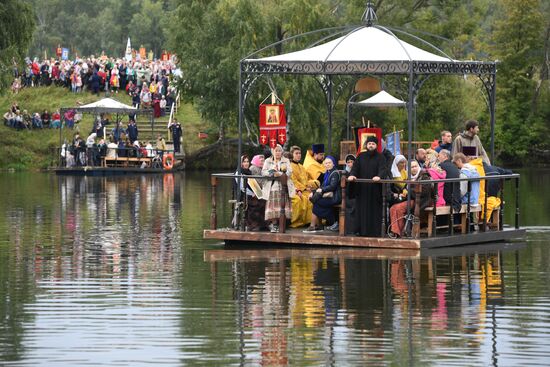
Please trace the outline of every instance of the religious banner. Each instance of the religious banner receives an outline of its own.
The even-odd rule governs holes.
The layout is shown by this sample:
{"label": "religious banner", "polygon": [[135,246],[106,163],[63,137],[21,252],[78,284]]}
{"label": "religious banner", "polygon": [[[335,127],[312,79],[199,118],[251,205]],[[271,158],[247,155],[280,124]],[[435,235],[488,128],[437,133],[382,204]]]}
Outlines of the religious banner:
{"label": "religious banner", "polygon": [[168,61],[169,59],[169,55],[166,50],[164,50],[161,55],[161,61]]}
{"label": "religious banner", "polygon": [[139,49],[139,53],[141,60],[145,60],[146,58],[146,50],[144,46],[141,46]]}
{"label": "religious banner", "polygon": [[400,147],[400,134],[397,130],[385,136],[387,137],[386,138],[386,142],[387,148],[394,156],[401,154]]}
{"label": "religious banner", "polygon": [[378,139],[377,150],[381,153],[383,149],[382,144],[382,129],[378,128],[358,127],[359,128],[354,128],[355,132],[355,136],[356,144],[358,148],[357,153],[358,154],[365,150],[362,146],[369,136],[374,136]]}
{"label": "religious banner", "polygon": [[272,148],[276,146],[277,143],[284,145],[287,139],[286,132],[286,116],[283,104],[261,104],[259,109],[260,119],[260,137],[259,135],[260,144],[265,145],[269,144]]}
{"label": "religious banner", "polygon": [[60,58],[62,54],[62,49],[60,45],[58,44],[57,48],[56,49],[56,54],[57,58]]}
{"label": "religious banner", "polygon": [[62,49],[61,58],[63,60],[68,60],[69,58],[69,50],[68,48],[64,48]]}

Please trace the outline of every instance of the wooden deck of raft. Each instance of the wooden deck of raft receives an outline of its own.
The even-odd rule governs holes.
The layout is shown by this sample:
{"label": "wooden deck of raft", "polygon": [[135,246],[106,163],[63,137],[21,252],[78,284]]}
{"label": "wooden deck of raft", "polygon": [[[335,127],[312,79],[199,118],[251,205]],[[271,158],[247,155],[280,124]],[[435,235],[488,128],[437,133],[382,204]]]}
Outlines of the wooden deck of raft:
{"label": "wooden deck of raft", "polygon": [[525,229],[511,229],[463,234],[456,234],[452,236],[424,237],[416,239],[401,238],[397,239],[350,236],[342,236],[337,233],[326,231],[315,233],[303,233],[302,230],[290,229],[285,233],[255,232],[247,232],[222,229],[216,230],[204,230],[203,238],[223,241],[227,244],[252,245],[259,247],[268,245],[287,246],[304,246],[317,247],[332,246],[362,248],[383,248],[413,250],[424,248],[431,248],[508,241],[525,238]]}

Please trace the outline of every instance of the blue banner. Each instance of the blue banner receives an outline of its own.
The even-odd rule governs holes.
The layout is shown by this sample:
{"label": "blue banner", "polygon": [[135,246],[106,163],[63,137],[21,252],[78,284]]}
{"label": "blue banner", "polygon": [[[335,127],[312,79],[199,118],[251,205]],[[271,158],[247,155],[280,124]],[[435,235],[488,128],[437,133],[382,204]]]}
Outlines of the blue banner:
{"label": "blue banner", "polygon": [[400,139],[399,132],[396,131],[387,135],[386,136],[387,149],[395,156],[399,154],[401,154],[400,147]]}
{"label": "blue banner", "polygon": [[61,56],[62,60],[68,60],[69,56],[69,49],[67,48],[63,48],[62,50],[62,54]]}

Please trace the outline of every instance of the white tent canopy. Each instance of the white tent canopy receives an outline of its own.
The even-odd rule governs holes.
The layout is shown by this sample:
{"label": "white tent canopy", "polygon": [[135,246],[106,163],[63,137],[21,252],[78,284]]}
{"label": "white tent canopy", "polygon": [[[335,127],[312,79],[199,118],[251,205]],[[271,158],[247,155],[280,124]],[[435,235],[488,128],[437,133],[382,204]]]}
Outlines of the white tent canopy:
{"label": "white tent canopy", "polygon": [[128,114],[152,114],[151,110],[140,110],[133,106],[124,104],[115,100],[111,98],[104,98],[100,100],[89,104],[80,106],[73,108],[65,108],[65,110],[74,110],[81,113],[98,114],[105,113]]}
{"label": "white tent canopy", "polygon": [[87,109],[98,109],[102,108],[109,109],[117,109],[136,110],[136,108],[132,106],[124,104],[115,100],[111,98],[104,98],[100,100],[89,104],[87,104],[79,107],[80,110]]}
{"label": "white tent canopy", "polygon": [[355,103],[353,104],[369,107],[393,107],[406,106],[406,102],[402,100],[395,97],[383,90],[371,97]]}
{"label": "white tent canopy", "polygon": [[454,60],[428,52],[401,40],[395,36],[377,27],[361,27],[341,37],[323,44],[302,50],[285,54],[257,59],[250,59],[244,60],[250,62],[274,63],[283,62],[319,62],[319,63],[372,61],[377,62],[406,62],[410,61],[437,62],[453,62]]}

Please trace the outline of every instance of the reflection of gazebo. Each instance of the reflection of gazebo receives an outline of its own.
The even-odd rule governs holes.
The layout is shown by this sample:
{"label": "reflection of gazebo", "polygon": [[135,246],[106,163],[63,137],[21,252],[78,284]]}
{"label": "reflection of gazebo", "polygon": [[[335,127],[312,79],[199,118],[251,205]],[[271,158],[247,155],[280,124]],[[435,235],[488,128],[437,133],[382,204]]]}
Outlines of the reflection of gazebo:
{"label": "reflection of gazebo", "polygon": [[[239,132],[241,132],[246,99],[253,84],[261,75],[284,75],[288,74],[309,75],[318,77],[326,97],[328,112],[328,151],[331,151],[334,98],[333,92],[335,76],[353,76],[362,77],[366,76],[401,75],[407,76],[408,87],[407,96],[407,106],[414,106],[416,98],[423,83],[432,75],[477,75],[481,80],[489,96],[488,100],[491,118],[491,155],[494,155],[494,139],[496,62],[468,61],[455,60],[431,44],[415,36],[400,30],[392,29],[375,24],[377,18],[370,1],[363,17],[364,22],[362,26],[331,28],[337,32],[324,38],[313,46],[299,51],[269,57],[255,58],[259,53],[293,39],[331,30],[327,29],[310,32],[281,41],[253,53],[240,61],[239,112]],[[407,108],[408,116],[408,155],[412,156],[412,140],[414,120],[414,108]],[[402,33],[436,53],[429,52],[406,42],[397,37],[395,33]],[[241,138],[239,144],[239,158],[242,151]],[[341,36],[321,44],[318,43]]]}

